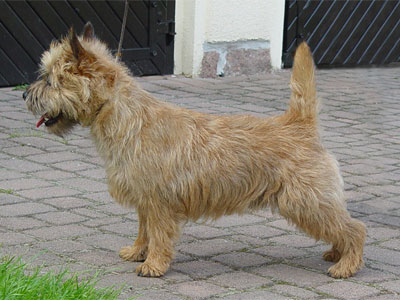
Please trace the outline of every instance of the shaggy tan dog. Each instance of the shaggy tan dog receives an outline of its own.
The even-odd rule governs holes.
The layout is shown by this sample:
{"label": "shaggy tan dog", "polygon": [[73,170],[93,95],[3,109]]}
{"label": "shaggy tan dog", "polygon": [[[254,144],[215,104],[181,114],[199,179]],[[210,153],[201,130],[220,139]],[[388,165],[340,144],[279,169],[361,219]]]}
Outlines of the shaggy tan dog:
{"label": "shaggy tan dog", "polygon": [[243,115],[229,116],[213,116],[177,107],[158,100],[137,85],[126,67],[115,59],[105,45],[94,36],[93,27],[88,22],[81,37],[77,37],[72,28],[68,37],[59,42],[54,42],[42,58],[40,79],[31,85],[24,95],[28,108],[35,114],[42,115],[36,126],[44,123],[50,132],[61,135],[67,132],[75,125],[89,126],[98,150],[105,162],[110,194],[119,203],[136,209],[139,216],[139,233],[134,245],[122,248],[120,255],[124,260],[145,261],[135,270],[141,276],[161,276],[167,271],[174,253],[173,244],[178,239],[181,223],[202,218],[216,219],[222,216],[270,207],[316,240],[321,239],[333,245],[323,256],[325,260],[336,262],[328,271],[335,278],[345,278],[354,274],[363,264],[363,249],[366,233],[365,224],[351,218],[345,207],[342,181],[336,160],[321,145],[318,129],[318,104],[315,87],[313,59],[306,43],[301,44],[296,53],[291,83],[292,95],[288,111],[279,116],[264,118]]}

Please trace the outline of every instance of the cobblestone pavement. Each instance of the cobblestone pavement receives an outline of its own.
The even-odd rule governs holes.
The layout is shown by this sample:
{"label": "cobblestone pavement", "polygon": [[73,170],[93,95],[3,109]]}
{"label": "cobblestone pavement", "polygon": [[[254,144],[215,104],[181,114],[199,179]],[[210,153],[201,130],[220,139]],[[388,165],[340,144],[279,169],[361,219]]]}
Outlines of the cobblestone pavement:
{"label": "cobblestone pavement", "polygon": [[[213,223],[187,223],[177,247],[177,254],[168,273],[160,278],[140,278],[133,272],[138,263],[120,261],[118,248],[132,243],[139,227],[136,213],[120,207],[109,197],[102,162],[96,153],[87,129],[77,129],[64,140],[47,134],[44,129],[35,129],[35,119],[26,109],[20,92],[8,88],[0,89],[0,254],[24,255],[26,261],[35,256],[33,264],[44,264],[47,269],[59,270],[66,266],[75,271],[105,271],[100,280],[101,286],[126,284],[121,299],[135,296],[139,299],[293,299],[400,299],[400,68],[374,68],[370,69],[352,69],[319,70],[317,76],[319,95],[322,99],[321,126],[324,143],[339,159],[344,177],[348,207],[352,215],[364,221],[368,227],[368,237],[365,252],[365,267],[350,280],[335,280],[325,274],[331,263],[322,261],[322,252],[329,247],[321,242],[315,242],[287,224],[285,220],[266,211],[246,215],[225,217]],[[151,77],[139,79],[144,88],[161,98],[185,107],[209,113],[241,113],[267,116],[282,112],[286,108],[290,93],[288,86],[290,71],[280,71],[269,75],[215,79],[189,79],[181,77]]]}

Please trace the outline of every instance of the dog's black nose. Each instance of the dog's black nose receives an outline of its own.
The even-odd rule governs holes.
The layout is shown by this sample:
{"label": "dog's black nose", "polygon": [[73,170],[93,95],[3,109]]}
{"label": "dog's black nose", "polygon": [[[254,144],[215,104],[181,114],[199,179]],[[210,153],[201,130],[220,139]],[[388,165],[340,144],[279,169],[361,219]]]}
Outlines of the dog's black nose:
{"label": "dog's black nose", "polygon": [[23,99],[26,100],[27,95],[27,91],[24,91],[23,95]]}

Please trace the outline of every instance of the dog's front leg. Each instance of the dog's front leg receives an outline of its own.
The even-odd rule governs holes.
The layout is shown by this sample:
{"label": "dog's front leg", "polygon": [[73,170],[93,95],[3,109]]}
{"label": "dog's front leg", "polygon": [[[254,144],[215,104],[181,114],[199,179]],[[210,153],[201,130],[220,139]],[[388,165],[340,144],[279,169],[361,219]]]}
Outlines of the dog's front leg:
{"label": "dog's front leg", "polygon": [[146,225],[147,233],[149,236],[149,240],[147,257],[143,264],[139,265],[136,270],[139,276],[154,277],[162,276],[168,269],[174,253],[174,242],[177,238],[179,234],[179,223],[174,213],[170,211],[166,207],[159,208],[155,209],[151,209],[146,213],[148,213]]}
{"label": "dog's front leg", "polygon": [[146,217],[143,210],[138,210],[139,222],[139,227],[138,234],[137,238],[132,246],[128,246],[124,247],[120,250],[120,257],[125,260],[138,262],[146,259],[149,241],[148,238],[146,222]]}

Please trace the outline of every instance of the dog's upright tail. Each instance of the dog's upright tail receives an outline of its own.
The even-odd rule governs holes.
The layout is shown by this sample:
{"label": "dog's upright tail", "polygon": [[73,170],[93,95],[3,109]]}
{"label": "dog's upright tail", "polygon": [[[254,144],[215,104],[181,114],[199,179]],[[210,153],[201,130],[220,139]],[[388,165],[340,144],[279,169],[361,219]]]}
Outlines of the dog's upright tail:
{"label": "dog's upright tail", "polygon": [[318,100],[316,95],[316,91],[314,73],[315,69],[311,52],[306,42],[302,42],[298,47],[295,54],[293,67],[290,85],[292,92],[289,108],[287,112],[288,115],[291,120],[307,121],[310,123],[316,123],[318,119]]}

